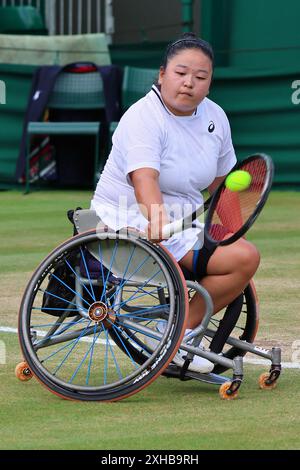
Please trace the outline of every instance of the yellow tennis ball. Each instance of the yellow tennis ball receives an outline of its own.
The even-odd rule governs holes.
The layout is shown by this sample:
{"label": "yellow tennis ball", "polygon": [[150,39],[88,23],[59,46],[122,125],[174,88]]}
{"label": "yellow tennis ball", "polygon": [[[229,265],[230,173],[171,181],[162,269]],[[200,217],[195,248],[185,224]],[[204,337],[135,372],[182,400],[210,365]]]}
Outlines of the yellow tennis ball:
{"label": "yellow tennis ball", "polygon": [[242,170],[236,170],[228,175],[225,181],[225,186],[230,190],[234,192],[244,191],[245,190],[250,186],[252,178],[249,172]]}

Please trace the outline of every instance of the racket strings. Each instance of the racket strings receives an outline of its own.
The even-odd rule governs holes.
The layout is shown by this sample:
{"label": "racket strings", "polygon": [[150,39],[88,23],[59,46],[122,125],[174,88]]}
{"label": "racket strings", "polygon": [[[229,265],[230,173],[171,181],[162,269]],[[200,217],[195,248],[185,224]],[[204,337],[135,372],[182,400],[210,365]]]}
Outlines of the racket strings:
{"label": "racket strings", "polygon": [[264,191],[267,174],[267,169],[265,161],[260,159],[255,159],[249,162],[245,162],[239,169],[249,172],[251,176],[251,184],[246,190],[238,192],[233,192],[223,186],[218,202],[213,213],[209,230],[209,234],[212,239],[216,241],[220,241],[229,237],[240,230],[253,214],[261,198]]}

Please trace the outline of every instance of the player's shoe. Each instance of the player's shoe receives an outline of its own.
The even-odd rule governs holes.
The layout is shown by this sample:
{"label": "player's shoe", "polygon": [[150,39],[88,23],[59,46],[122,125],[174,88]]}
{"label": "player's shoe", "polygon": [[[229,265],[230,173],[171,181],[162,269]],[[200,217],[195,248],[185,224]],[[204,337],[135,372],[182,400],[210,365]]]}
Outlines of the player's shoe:
{"label": "player's shoe", "polygon": [[[196,355],[194,355],[193,359],[188,366],[188,370],[190,371],[202,373],[208,373],[212,371],[214,367],[214,364],[206,359]],[[176,354],[172,360],[173,363],[180,367],[182,367],[185,361],[185,358],[188,353],[185,351],[179,349]],[[157,346],[159,341],[151,337],[145,336],[145,342],[152,352],[155,350]],[[156,328],[157,332],[163,334],[165,330],[166,326],[166,322],[162,321],[157,324]],[[191,331],[190,329],[186,329],[185,336],[187,336]],[[201,344],[197,347],[204,349]],[[186,342],[189,344],[189,341]]]}

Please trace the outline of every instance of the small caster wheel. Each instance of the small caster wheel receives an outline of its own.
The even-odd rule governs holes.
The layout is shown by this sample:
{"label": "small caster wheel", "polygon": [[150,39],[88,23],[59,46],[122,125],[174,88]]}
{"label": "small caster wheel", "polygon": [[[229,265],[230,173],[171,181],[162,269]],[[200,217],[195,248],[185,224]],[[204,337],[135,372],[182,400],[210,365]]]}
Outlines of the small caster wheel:
{"label": "small caster wheel", "polygon": [[33,376],[33,375],[27,363],[26,362],[22,362],[18,364],[15,369],[15,374],[18,379],[22,381],[29,381]]}
{"label": "small caster wheel", "polygon": [[259,378],[258,382],[261,389],[269,389],[269,390],[273,389],[277,386],[277,382],[276,380],[272,381],[269,381],[269,384],[268,382],[269,376],[270,378],[270,373],[266,372],[267,373],[262,373]]}
{"label": "small caster wheel", "polygon": [[230,382],[226,382],[222,384],[219,389],[219,394],[221,398],[221,399],[228,400],[232,400],[238,397],[238,389],[237,389],[234,391],[229,390],[232,385],[232,383]]}

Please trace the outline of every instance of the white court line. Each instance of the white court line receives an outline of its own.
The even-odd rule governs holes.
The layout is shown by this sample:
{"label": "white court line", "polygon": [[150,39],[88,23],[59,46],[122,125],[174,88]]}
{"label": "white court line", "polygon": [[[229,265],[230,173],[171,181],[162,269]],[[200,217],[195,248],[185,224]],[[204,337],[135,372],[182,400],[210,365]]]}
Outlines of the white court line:
{"label": "white court line", "polygon": [[[263,359],[257,359],[245,358],[243,362],[245,363],[257,365],[270,365],[270,361]],[[281,362],[282,367],[285,368],[296,369],[300,369],[300,363],[296,362]]]}
{"label": "white court line", "polygon": [[14,328],[6,327],[0,327],[0,332],[9,333],[18,333],[18,330]]}
{"label": "white court line", "polygon": [[[270,365],[270,361],[265,359],[244,358],[243,362],[248,364],[259,365]],[[300,363],[296,362],[282,362],[281,364],[283,368],[290,369],[300,369]],[[15,328],[7,327],[0,327],[0,332],[7,333],[12,333],[17,334],[18,332],[19,331]],[[87,342],[91,342],[94,340],[91,338],[83,338],[79,341]],[[97,339],[95,343],[106,344],[106,340],[101,339]],[[46,335],[45,332],[39,331],[37,331],[37,335],[42,337]],[[115,343],[111,340],[109,340],[111,345],[115,347]]]}
{"label": "white court line", "polygon": [[[12,333],[17,334],[18,332],[19,331],[15,328],[7,327],[0,327],[0,332],[7,333]],[[78,341],[87,342],[93,342],[93,338],[85,337],[83,338],[82,338]],[[35,329],[37,336],[42,337],[46,336],[46,333],[42,331],[36,330]],[[107,341],[103,339],[97,339],[95,343],[102,344],[107,344]],[[111,340],[109,340],[109,344],[113,346],[115,346],[115,343]]]}

